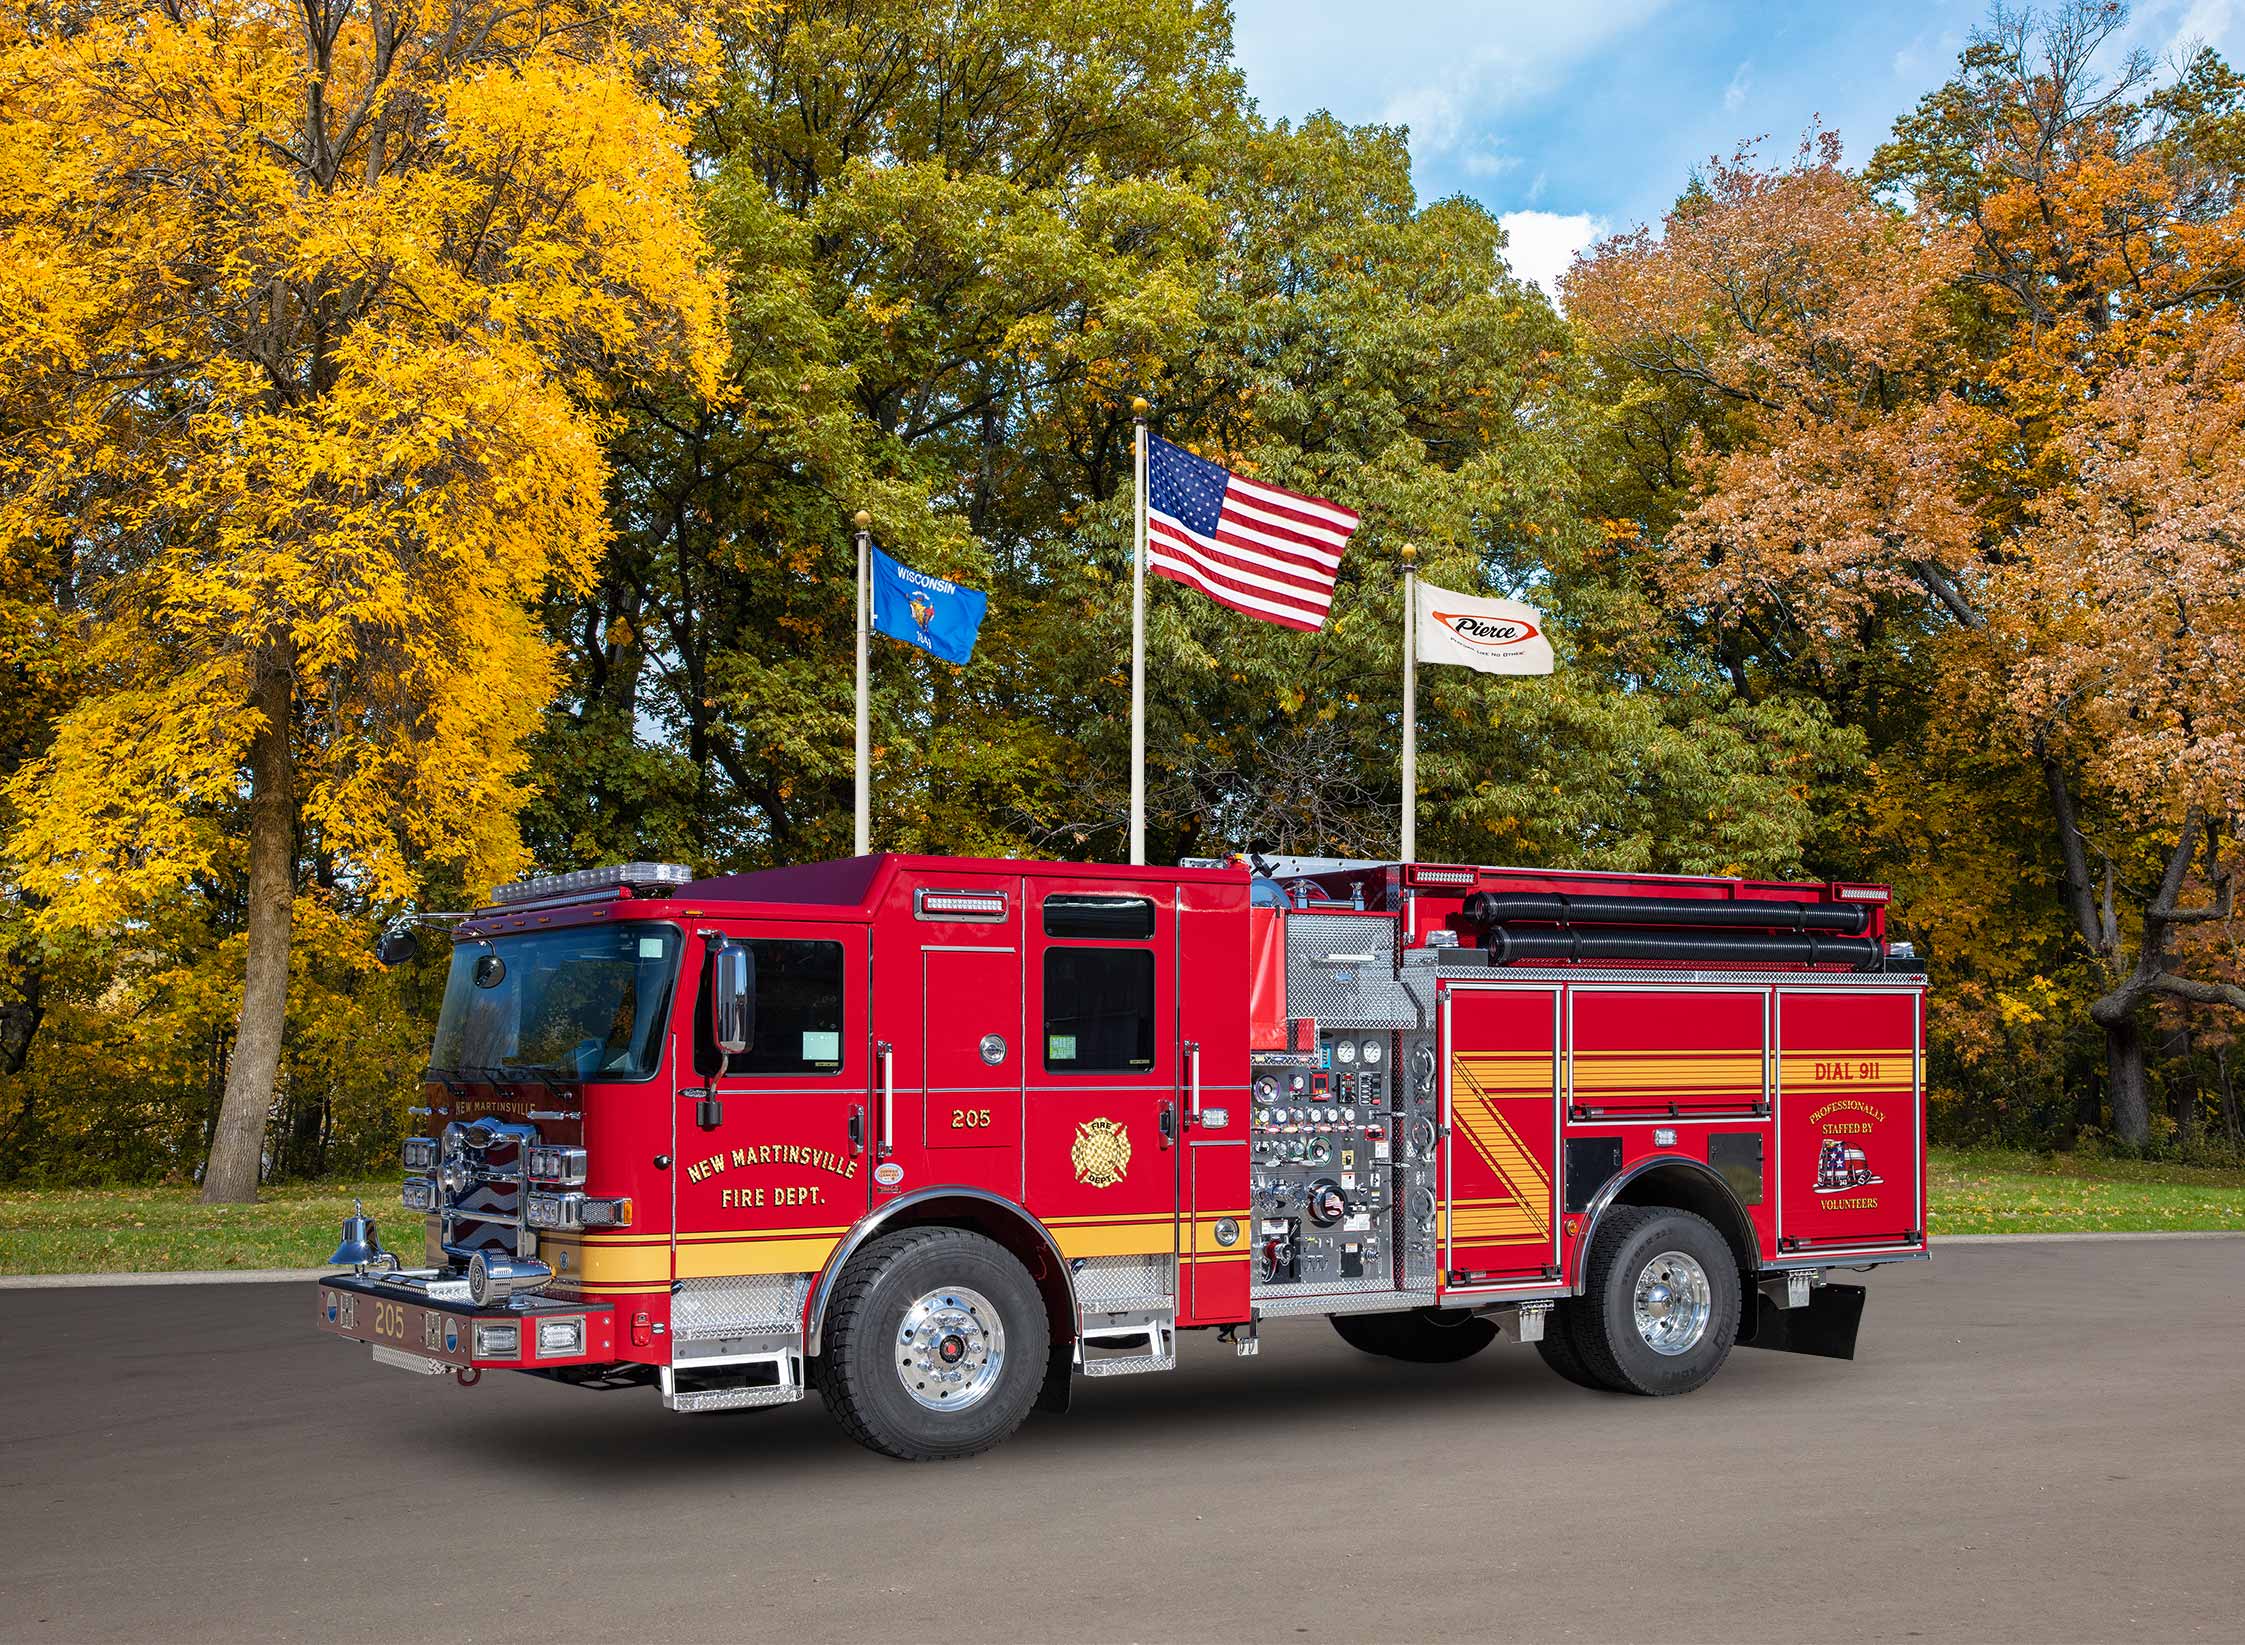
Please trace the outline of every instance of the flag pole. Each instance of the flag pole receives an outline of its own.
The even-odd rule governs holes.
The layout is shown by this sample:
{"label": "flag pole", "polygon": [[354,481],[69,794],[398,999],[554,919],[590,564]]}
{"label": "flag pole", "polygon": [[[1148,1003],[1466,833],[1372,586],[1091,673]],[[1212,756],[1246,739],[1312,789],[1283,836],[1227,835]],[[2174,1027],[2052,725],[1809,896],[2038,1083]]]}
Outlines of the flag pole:
{"label": "flag pole", "polygon": [[871,818],[870,814],[868,648],[868,582],[871,515],[862,509],[854,515],[856,552],[855,747],[855,803],[854,854],[862,856],[870,853]]}
{"label": "flag pole", "polygon": [[1416,860],[1416,647],[1415,546],[1405,542],[1400,550],[1404,565],[1403,588],[1403,687],[1401,839],[1400,860],[1407,865]]}
{"label": "flag pole", "polygon": [[1134,511],[1131,694],[1131,767],[1129,841],[1130,863],[1137,867],[1145,864],[1145,578],[1147,553],[1148,401],[1142,397],[1133,399],[1134,433]]}

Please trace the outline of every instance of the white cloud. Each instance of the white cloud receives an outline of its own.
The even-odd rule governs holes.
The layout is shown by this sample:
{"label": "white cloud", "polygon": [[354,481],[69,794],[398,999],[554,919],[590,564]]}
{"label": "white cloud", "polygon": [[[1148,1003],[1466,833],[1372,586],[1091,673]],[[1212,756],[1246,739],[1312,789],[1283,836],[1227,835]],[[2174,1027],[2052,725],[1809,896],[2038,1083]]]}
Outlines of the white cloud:
{"label": "white cloud", "polygon": [[1725,110],[1734,112],[1741,108],[1749,95],[1752,83],[1752,61],[1749,59],[1740,63],[1724,90],[1723,103]]}
{"label": "white cloud", "polygon": [[1516,276],[1537,284],[1556,299],[1558,280],[1575,255],[1608,230],[1607,220],[1587,213],[1563,214],[1537,210],[1523,210],[1503,214],[1499,220],[1507,236],[1505,259]]}

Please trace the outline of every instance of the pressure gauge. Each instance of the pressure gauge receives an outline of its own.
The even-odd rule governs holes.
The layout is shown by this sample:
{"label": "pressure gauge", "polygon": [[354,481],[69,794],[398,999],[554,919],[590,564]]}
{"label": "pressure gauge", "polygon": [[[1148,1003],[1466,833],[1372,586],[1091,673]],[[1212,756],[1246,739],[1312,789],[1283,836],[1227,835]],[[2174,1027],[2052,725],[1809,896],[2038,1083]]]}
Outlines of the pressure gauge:
{"label": "pressure gauge", "polygon": [[1354,1064],[1358,1054],[1355,1042],[1343,1040],[1334,1044],[1333,1053],[1336,1061],[1344,1065]]}
{"label": "pressure gauge", "polygon": [[1367,1065],[1376,1065],[1382,1060],[1383,1048],[1380,1041],[1373,1039],[1368,1039],[1362,1043],[1361,1054],[1363,1062]]}
{"label": "pressure gauge", "polygon": [[1255,1081],[1255,1094],[1258,1101],[1268,1105],[1275,1102],[1278,1096],[1278,1082],[1267,1075]]}

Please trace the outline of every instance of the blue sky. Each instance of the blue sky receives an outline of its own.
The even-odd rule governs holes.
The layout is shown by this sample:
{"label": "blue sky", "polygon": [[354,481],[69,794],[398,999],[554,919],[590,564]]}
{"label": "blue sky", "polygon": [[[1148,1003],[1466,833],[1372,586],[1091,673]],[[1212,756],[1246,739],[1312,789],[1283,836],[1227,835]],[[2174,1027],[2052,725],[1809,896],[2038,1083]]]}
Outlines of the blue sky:
{"label": "blue sky", "polygon": [[[1505,219],[1517,271],[1548,284],[1581,244],[1638,222],[1657,222],[1696,163],[1764,133],[1775,156],[1788,155],[1812,118],[1841,133],[1852,162],[1866,159],[1895,117],[1947,76],[1971,29],[1986,16],[1986,0],[1861,0],[1855,4],[1715,3],[1691,0],[1233,0],[1237,57],[1266,116],[1297,117],[1324,108],[1349,121],[1397,121],[1411,126],[1416,180],[1424,199],[1465,191]],[[2125,40],[2161,56],[2201,39],[2235,61],[2245,56],[2245,0],[2138,0]]]}

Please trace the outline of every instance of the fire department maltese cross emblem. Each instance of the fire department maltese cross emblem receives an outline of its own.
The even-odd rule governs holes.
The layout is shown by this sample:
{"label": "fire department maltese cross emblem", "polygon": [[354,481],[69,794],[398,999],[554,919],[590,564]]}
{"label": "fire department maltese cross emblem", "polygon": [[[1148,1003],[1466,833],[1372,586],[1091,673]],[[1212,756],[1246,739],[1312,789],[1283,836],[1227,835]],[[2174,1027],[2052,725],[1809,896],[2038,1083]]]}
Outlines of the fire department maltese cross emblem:
{"label": "fire department maltese cross emblem", "polygon": [[1131,1146],[1126,1129],[1120,1124],[1104,1117],[1079,1123],[1071,1147],[1071,1159],[1078,1182],[1097,1188],[1113,1186],[1122,1180],[1131,1158]]}

